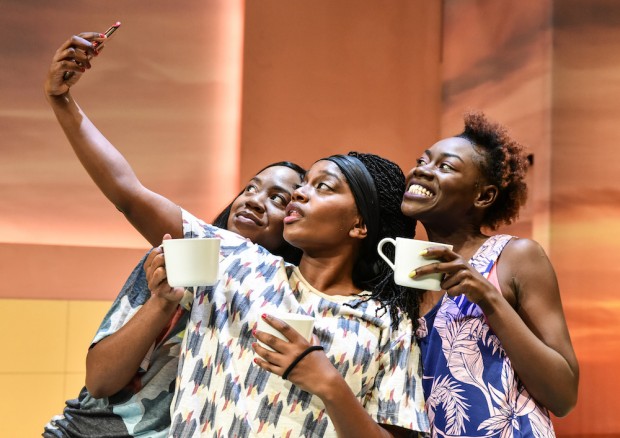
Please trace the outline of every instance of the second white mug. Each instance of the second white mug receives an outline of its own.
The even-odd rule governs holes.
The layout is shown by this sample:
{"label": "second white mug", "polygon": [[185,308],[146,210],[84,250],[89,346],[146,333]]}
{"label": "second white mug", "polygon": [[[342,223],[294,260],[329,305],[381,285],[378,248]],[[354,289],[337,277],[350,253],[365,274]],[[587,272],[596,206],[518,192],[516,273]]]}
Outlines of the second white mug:
{"label": "second white mug", "polygon": [[168,239],[163,241],[163,245],[168,284],[173,287],[187,287],[209,286],[214,284],[217,280],[219,264],[219,259],[220,239],[214,238],[189,238],[185,239]]}
{"label": "second white mug", "polygon": [[[311,341],[314,324],[314,317],[306,315],[293,313],[287,313],[275,312],[277,313],[270,314],[286,323],[301,334],[306,340]],[[264,319],[260,318],[257,323],[257,330],[268,333],[288,342],[285,336],[273,327],[267,323]],[[258,342],[261,346],[269,350],[274,351],[273,349],[260,341]]]}
{"label": "second white mug", "polygon": [[[412,271],[422,266],[437,262],[437,260],[425,258],[419,254],[424,250],[433,246],[442,246],[452,249],[452,245],[426,241],[397,237],[396,239],[390,238],[384,238],[378,243],[377,250],[379,254],[388,264],[394,272],[394,280],[396,284],[407,287],[425,290],[442,290],[440,285],[443,275],[442,273],[426,275],[419,278],[410,278],[409,275]],[[388,243],[395,246],[395,261],[391,261],[383,251],[383,246]]]}

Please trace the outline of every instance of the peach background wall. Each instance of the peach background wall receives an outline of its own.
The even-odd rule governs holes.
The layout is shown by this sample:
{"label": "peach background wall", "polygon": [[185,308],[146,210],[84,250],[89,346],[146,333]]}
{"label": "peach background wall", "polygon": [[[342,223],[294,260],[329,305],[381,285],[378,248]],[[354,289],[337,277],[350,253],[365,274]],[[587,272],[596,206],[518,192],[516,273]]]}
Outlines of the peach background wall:
{"label": "peach background wall", "polygon": [[382,153],[408,170],[421,150],[442,136],[457,132],[464,109],[478,107],[510,127],[515,136],[532,147],[535,163],[529,176],[533,194],[519,223],[510,230],[543,242],[557,269],[567,318],[582,370],[579,405],[567,418],[555,420],[558,436],[620,436],[617,395],[620,385],[613,365],[620,356],[618,294],[613,282],[619,272],[614,257],[620,220],[619,186],[612,176],[619,157],[616,90],[620,87],[620,4],[612,0],[543,0],[536,2],[477,0],[376,0],[354,1],[240,0],[188,1],[181,5],[163,0],[144,2],[107,1],[105,8],[93,8],[91,3],[67,0],[61,6],[28,0],[5,0],[0,7],[0,133],[0,279],[0,342],[5,347],[0,372],[0,436],[37,437],[44,423],[83,385],[85,352],[99,323],[128,274],[148,246],[99,193],[73,155],[42,95],[42,83],[53,52],[70,34],[85,30],[101,31],[118,19],[124,24],[73,93],[97,125],[127,157],[144,184],[205,218],[213,218],[256,168],[286,158],[307,166],[321,156],[353,149]]}
{"label": "peach background wall", "polygon": [[620,436],[619,402],[620,380],[615,369],[620,353],[617,335],[620,329],[620,310],[616,280],[620,270],[614,256],[620,245],[620,204],[618,200],[620,186],[616,178],[620,153],[617,145],[620,139],[618,91],[620,86],[620,4],[612,0],[585,0],[522,2],[451,0],[445,2],[444,33],[442,133],[454,133],[463,111],[471,107],[484,109],[491,116],[506,123],[515,137],[529,145],[534,156],[534,165],[529,176],[532,190],[526,215],[517,227],[521,233],[529,226],[531,235],[545,245],[557,272],[566,316],[581,370],[579,398],[576,409],[565,418],[553,420],[559,436]]}

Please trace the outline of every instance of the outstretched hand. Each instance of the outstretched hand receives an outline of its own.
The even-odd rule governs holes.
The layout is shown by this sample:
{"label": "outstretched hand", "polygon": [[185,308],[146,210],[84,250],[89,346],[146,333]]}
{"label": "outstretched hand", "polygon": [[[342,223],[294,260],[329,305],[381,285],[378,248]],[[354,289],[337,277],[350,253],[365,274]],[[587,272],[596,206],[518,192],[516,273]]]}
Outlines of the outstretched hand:
{"label": "outstretched hand", "polygon": [[[91,68],[91,59],[99,54],[103,47],[101,43],[106,39],[105,35],[97,32],[85,32],[73,36],[63,43],[55,53],[46,78],[45,85],[45,93],[49,96],[59,96],[67,93],[71,86],[77,83],[81,76],[86,70]],[[93,45],[95,41],[101,46],[96,50]]]}
{"label": "outstretched hand", "polygon": [[441,283],[441,288],[447,292],[451,296],[465,295],[469,301],[480,305],[486,298],[497,294],[500,292],[461,256],[448,248],[440,247],[430,247],[423,256],[426,258],[442,260],[440,262],[434,263],[421,267],[410,273],[410,277],[416,278],[435,273],[443,273],[444,277]]}
{"label": "outstretched hand", "polygon": [[[252,347],[259,357],[255,358],[254,362],[262,368],[277,375],[282,376],[292,363],[310,347],[319,345],[317,339],[313,336],[313,343],[309,342],[297,331],[283,321],[270,315],[264,314],[263,319],[287,338],[289,342],[284,341],[268,333],[256,330],[252,334],[263,343],[271,347],[275,351],[271,351],[254,342]],[[289,372],[287,379],[303,390],[321,397],[323,391],[328,391],[330,378],[341,378],[339,373],[322,350],[317,350],[307,353]]]}
{"label": "outstretched hand", "polygon": [[[184,288],[178,287],[173,289],[168,283],[167,278],[167,274],[165,266],[165,257],[162,246],[153,249],[145,261],[144,266],[148,286],[152,296],[163,300],[162,305],[176,305],[180,302],[184,295]],[[166,240],[171,238],[170,234],[165,234],[162,240]]]}

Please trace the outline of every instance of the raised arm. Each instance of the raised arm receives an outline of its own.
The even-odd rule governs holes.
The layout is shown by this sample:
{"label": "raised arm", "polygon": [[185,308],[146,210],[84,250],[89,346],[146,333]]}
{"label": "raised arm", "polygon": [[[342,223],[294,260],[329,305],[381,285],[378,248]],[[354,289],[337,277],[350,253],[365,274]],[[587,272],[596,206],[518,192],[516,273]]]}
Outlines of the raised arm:
{"label": "raised arm", "polygon": [[[91,68],[91,61],[98,53],[93,49],[92,42],[106,40],[101,33],[87,32],[69,38],[56,52],[45,81],[45,93],[58,121],[78,158],[90,176],[104,194],[127,219],[149,242],[153,246],[159,246],[163,234],[168,233],[177,238],[182,237],[182,222],[180,208],[168,199],[148,189],[141,184],[130,165],[122,155],[103,135],[88,118],[70,94],[70,88],[78,82],[84,72]],[[72,71],[71,75],[64,74]]]}

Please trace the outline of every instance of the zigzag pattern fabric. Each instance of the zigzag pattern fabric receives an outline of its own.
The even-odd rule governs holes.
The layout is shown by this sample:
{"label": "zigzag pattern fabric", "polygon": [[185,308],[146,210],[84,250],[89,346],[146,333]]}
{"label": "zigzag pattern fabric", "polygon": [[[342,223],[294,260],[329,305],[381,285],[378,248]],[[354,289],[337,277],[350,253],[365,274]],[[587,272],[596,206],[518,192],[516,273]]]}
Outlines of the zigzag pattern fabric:
{"label": "zigzag pattern fabric", "polygon": [[398,332],[391,329],[390,313],[379,310],[379,304],[373,300],[360,302],[357,296],[327,296],[308,284],[297,269],[262,248],[235,234],[206,224],[183,211],[185,237],[217,237],[221,239],[220,271],[217,285],[197,289],[182,346],[176,390],[171,410],[172,418],[171,437],[223,436],[335,437],[336,433],[320,399],[299,389],[288,381],[261,369],[253,363],[252,332],[262,313],[292,312],[313,315],[316,319],[314,332],[332,363],[341,373],[368,413],[378,422],[423,431],[428,430],[428,420],[424,412],[420,351],[412,336],[413,325],[410,319],[402,317]]}

